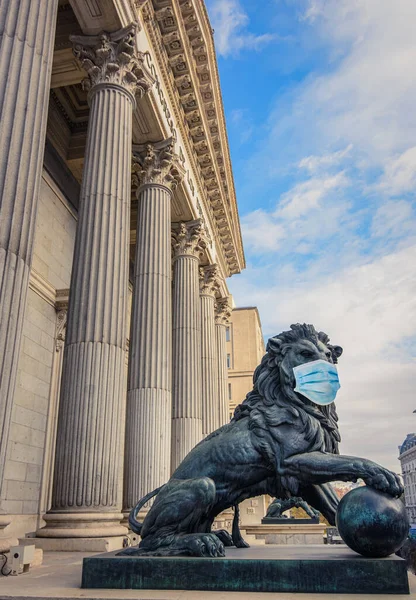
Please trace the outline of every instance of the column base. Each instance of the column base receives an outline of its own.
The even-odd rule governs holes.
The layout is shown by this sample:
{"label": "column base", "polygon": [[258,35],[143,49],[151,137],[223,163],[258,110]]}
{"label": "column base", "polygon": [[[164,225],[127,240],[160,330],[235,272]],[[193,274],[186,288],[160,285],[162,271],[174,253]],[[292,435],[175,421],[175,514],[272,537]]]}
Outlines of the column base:
{"label": "column base", "polygon": [[18,541],[16,537],[6,534],[5,530],[12,520],[10,516],[4,513],[0,513],[0,553],[8,552],[12,546],[18,545]]}
{"label": "column base", "polygon": [[78,538],[107,538],[123,536],[127,535],[127,529],[120,524],[123,515],[117,512],[111,513],[83,513],[79,512],[69,513],[59,513],[49,512],[43,516],[46,526],[36,531],[36,538],[61,538],[65,539]]}
{"label": "column base", "polygon": [[85,537],[63,538],[43,538],[39,537],[31,538],[25,538],[18,541],[22,545],[34,544],[36,548],[40,548],[45,552],[95,552],[100,553],[109,552],[123,548],[127,536],[115,536],[113,537],[99,537],[89,538]]}

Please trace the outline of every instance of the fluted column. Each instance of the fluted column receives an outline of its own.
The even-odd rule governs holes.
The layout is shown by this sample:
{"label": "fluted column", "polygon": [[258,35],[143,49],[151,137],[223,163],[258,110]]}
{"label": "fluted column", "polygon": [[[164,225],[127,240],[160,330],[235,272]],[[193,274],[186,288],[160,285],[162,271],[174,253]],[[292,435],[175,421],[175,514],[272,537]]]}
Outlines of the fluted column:
{"label": "fluted column", "polygon": [[134,147],[134,169],[140,184],[137,191],[138,211],[130,341],[126,427],[124,490],[124,507],[126,511],[132,508],[142,496],[167,481],[170,474],[172,398],[171,347],[172,342],[171,219],[171,198],[172,190],[183,176],[183,169],[173,150],[173,141],[169,139],[156,144],[149,144]]}
{"label": "fluted column", "polygon": [[[3,479],[4,466],[15,386],[20,345],[33,249],[33,242],[37,212],[37,202],[44,150],[49,93],[58,0],[44,0],[40,2],[21,0],[0,2],[0,131],[0,366],[0,486]],[[7,523],[7,517],[0,515],[0,549],[6,549],[9,543],[2,535],[3,523]]]}
{"label": "fluted column", "polygon": [[135,28],[131,27],[115,33],[86,37],[73,37],[74,51],[89,75],[89,96],[90,112],[70,292],[58,422],[52,506],[45,518],[48,527],[37,532],[39,537],[108,537],[122,535],[127,530],[120,526],[121,493],[119,489],[123,425],[122,419],[125,394],[124,375],[126,336],[126,315],[128,292],[129,228],[130,218],[132,112],[136,94],[141,96],[148,90],[150,82],[143,71],[141,56],[134,51]]}
{"label": "fluted column", "polygon": [[217,357],[217,383],[218,397],[219,419],[219,426],[226,424],[229,420],[228,378],[226,343],[226,328],[230,325],[231,309],[228,298],[219,298],[215,304],[215,325],[216,335]]}
{"label": "fluted column", "polygon": [[218,372],[217,349],[215,331],[215,296],[219,289],[218,270],[217,265],[209,265],[200,269],[200,292],[201,314],[201,354],[202,376],[202,418],[203,438],[207,435],[219,427],[218,392],[217,388],[218,380]]}
{"label": "fluted column", "polygon": [[206,244],[202,220],[198,220],[181,224],[179,230],[173,234],[174,283],[173,294],[173,399],[172,422],[172,473],[187,454],[202,438],[202,408],[201,355],[201,318],[199,294],[199,258]]}

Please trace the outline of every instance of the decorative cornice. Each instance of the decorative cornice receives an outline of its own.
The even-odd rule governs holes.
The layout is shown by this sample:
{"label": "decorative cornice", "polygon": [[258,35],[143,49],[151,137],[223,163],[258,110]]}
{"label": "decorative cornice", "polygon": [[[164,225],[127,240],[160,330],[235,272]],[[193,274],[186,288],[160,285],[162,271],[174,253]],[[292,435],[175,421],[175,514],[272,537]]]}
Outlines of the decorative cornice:
{"label": "decorative cornice", "polygon": [[162,185],[172,190],[180,183],[185,173],[179,158],[174,152],[174,143],[172,138],[159,142],[133,146],[133,156],[132,175],[134,182],[139,185],[154,184]]}
{"label": "decorative cornice", "polygon": [[[207,16],[196,1],[181,2],[177,0],[154,0],[143,7],[144,24],[154,51],[172,107],[196,180],[197,194],[204,199],[209,225],[217,226],[218,237],[224,249],[221,253],[227,266],[228,275],[240,272],[245,265],[227,138],[212,36]],[[231,251],[226,252],[224,247],[231,244]]]}
{"label": "decorative cornice", "polygon": [[228,296],[223,298],[216,299],[215,306],[215,323],[218,325],[229,326],[231,317],[232,311]]}
{"label": "decorative cornice", "polygon": [[145,95],[154,83],[154,79],[144,65],[144,54],[136,49],[135,40],[137,25],[133,24],[116,32],[111,33],[103,32],[99,35],[91,36],[69,36],[73,46],[73,52],[89,76],[83,82],[84,88],[93,91],[94,87],[100,84],[111,84],[120,86],[132,95],[141,97]]}
{"label": "decorative cornice", "polygon": [[220,288],[220,271],[217,264],[213,264],[204,267],[200,267],[199,274],[200,290],[200,294],[214,297]]}
{"label": "decorative cornice", "polygon": [[173,256],[174,260],[182,256],[190,256],[199,259],[206,248],[207,244],[206,234],[202,219],[198,219],[193,221],[180,223],[179,230],[172,233],[172,242]]}

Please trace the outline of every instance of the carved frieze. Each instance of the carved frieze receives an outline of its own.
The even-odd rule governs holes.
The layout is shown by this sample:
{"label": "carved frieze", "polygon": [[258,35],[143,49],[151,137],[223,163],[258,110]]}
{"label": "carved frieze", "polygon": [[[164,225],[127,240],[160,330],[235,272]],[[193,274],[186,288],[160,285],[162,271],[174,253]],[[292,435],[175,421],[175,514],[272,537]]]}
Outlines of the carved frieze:
{"label": "carved frieze", "polygon": [[90,90],[99,84],[114,84],[123,87],[133,95],[141,97],[148,92],[154,82],[154,78],[146,68],[144,64],[144,54],[136,49],[135,44],[136,26],[132,25],[121,30],[111,33],[103,32],[99,35],[89,36],[69,36],[73,46],[73,51],[88,75],[83,84],[86,89]]}
{"label": "carved frieze", "polygon": [[174,140],[171,138],[157,143],[151,143],[133,146],[133,158],[132,173],[134,182],[139,185],[154,184],[162,185],[172,190],[180,183],[185,173],[184,169],[179,158],[174,151]]}
{"label": "carved frieze", "polygon": [[200,267],[199,273],[200,289],[200,295],[207,295],[215,297],[218,292],[220,288],[220,270],[216,264],[212,264],[204,267]]}
{"label": "carved frieze", "polygon": [[198,219],[193,221],[180,223],[178,230],[173,232],[172,237],[173,258],[175,259],[181,256],[191,256],[199,259],[206,248],[207,244],[207,238],[202,219]]}

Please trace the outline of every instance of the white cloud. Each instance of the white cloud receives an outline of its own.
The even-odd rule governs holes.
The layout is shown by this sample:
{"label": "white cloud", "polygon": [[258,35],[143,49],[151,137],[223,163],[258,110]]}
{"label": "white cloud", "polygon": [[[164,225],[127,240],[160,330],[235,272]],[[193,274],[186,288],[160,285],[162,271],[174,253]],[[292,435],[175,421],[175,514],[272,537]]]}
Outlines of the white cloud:
{"label": "white cloud", "polygon": [[252,50],[257,51],[275,39],[275,34],[267,33],[257,35],[248,31],[249,19],[238,0],[213,0],[210,4],[210,16],[214,31],[217,52],[224,57],[234,54],[238,54],[242,50]]}
{"label": "white cloud", "polygon": [[307,157],[302,158],[298,164],[298,167],[306,169],[311,173],[315,173],[323,168],[327,169],[327,168],[338,164],[351,153],[353,146],[351,143],[345,149],[341,150],[331,153],[319,156],[315,155],[311,155]]}
{"label": "white cloud", "polygon": [[416,234],[416,221],[411,203],[403,199],[398,201],[389,201],[381,205],[377,210],[373,218],[371,226],[371,234],[376,237],[389,239],[394,238],[402,238],[411,233]]}
{"label": "white cloud", "polygon": [[329,193],[335,190],[348,186],[348,179],[343,171],[334,175],[321,178],[313,178],[297,184],[289,191],[283,195],[275,214],[276,216],[291,219],[304,215],[312,210],[321,208],[321,203],[327,197]]}
{"label": "white cloud", "polygon": [[385,167],[384,173],[379,182],[378,189],[387,193],[392,196],[396,196],[410,191],[414,192],[416,188],[416,146],[412,146],[398,156],[390,160]]}

